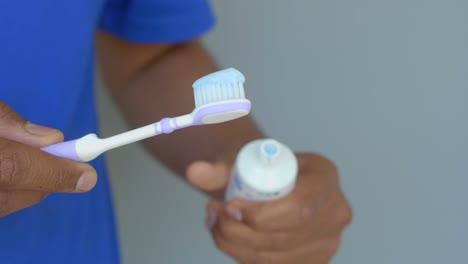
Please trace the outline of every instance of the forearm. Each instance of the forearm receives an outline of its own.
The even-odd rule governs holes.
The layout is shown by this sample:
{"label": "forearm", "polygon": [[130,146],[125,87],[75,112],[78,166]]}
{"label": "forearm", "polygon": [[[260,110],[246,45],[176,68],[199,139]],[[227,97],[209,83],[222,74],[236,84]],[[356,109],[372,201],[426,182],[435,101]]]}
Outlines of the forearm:
{"label": "forearm", "polygon": [[[181,115],[191,112],[194,107],[193,92],[191,86],[193,81],[206,74],[216,71],[217,67],[213,60],[200,44],[196,43],[180,45],[170,49],[159,58],[137,73],[127,82],[126,87],[112,89],[114,97],[123,115],[131,127],[137,127],[157,121],[164,117]],[[187,166],[195,160],[203,160],[212,161],[229,152],[234,153],[244,144],[253,139],[262,137],[262,133],[256,126],[251,118],[246,117],[233,121],[215,125],[208,125],[184,129],[168,135],[163,135],[146,140],[144,143],[150,153],[159,159],[170,168],[180,174],[184,173]]]}

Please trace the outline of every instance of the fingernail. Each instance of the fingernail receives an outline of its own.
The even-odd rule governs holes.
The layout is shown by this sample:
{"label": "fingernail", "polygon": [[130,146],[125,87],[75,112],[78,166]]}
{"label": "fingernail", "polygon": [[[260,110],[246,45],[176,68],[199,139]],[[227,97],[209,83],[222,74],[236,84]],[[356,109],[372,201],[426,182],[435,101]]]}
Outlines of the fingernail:
{"label": "fingernail", "polygon": [[56,131],[55,129],[50,128],[34,124],[28,121],[25,126],[25,129],[30,133],[34,135],[43,136],[48,135]]}
{"label": "fingernail", "polygon": [[206,226],[210,231],[213,228],[216,222],[217,218],[217,214],[215,210],[213,209],[208,209],[207,213],[206,222]]}
{"label": "fingernail", "polygon": [[86,192],[90,190],[96,185],[96,181],[97,179],[95,173],[89,172],[85,172],[85,173],[81,175],[76,185],[75,191],[78,192]]}
{"label": "fingernail", "polygon": [[242,213],[239,208],[233,207],[227,207],[226,210],[227,214],[231,216],[233,218],[239,221],[242,221]]}

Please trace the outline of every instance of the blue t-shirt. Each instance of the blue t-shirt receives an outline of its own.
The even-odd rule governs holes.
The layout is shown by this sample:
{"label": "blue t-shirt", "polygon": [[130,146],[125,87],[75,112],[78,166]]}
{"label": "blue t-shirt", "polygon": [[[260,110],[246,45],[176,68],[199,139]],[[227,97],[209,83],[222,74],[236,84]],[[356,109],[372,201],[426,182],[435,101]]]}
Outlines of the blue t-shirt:
{"label": "blue t-shirt", "polygon": [[[93,86],[94,82],[94,39],[96,30],[100,29],[130,41],[149,43],[171,43],[180,42],[198,37],[213,25],[213,17],[206,0],[83,0],[75,1],[53,0],[12,0],[0,2],[0,99],[14,108],[19,114],[33,122],[60,129],[64,132],[67,141],[98,130]],[[99,173],[98,185],[88,194],[53,194],[40,204],[0,219],[0,264],[33,263],[101,263],[119,263],[117,238],[108,180],[104,160],[99,158],[91,163]]]}

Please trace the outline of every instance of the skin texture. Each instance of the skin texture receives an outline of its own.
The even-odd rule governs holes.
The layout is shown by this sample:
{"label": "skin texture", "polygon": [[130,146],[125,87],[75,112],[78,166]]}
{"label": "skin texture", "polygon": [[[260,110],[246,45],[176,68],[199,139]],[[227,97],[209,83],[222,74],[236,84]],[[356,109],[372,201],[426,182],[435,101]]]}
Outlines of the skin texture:
{"label": "skin texture", "polygon": [[38,203],[44,199],[50,192],[65,192],[74,193],[87,191],[95,186],[97,178],[95,170],[89,165],[70,161],[50,155],[37,148],[63,141],[63,136],[60,131],[31,124],[21,117],[5,103],[0,102],[0,217],[2,217]]}
{"label": "skin texture", "polygon": [[[266,137],[249,116],[234,121],[220,124],[190,128],[146,140],[144,144],[148,151],[196,188],[206,193],[212,198],[207,207],[207,225],[218,248],[241,263],[328,263],[339,248],[341,234],[351,220],[351,208],[344,196],[339,184],[338,172],[333,163],[320,155],[309,153],[297,154],[300,165],[297,186],[291,194],[279,200],[260,204],[248,201],[236,200],[225,203],[221,199],[229,179],[229,172],[238,151],[243,145],[254,139]],[[164,117],[184,114],[193,110],[194,102],[191,84],[200,77],[219,69],[200,43],[195,41],[176,45],[144,45],[127,42],[105,33],[99,33],[97,38],[98,56],[102,74],[111,93],[130,127],[137,127],[154,122]]]}

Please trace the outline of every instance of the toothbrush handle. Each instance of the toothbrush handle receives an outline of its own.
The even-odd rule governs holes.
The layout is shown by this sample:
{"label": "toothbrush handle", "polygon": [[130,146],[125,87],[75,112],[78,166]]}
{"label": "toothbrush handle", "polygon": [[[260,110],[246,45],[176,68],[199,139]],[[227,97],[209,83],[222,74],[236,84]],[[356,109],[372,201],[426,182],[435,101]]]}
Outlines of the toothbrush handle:
{"label": "toothbrush handle", "polygon": [[[153,136],[170,133],[179,128],[176,124],[175,119],[171,118],[165,118],[158,122],[117,135],[102,140],[97,138],[95,134],[90,134],[78,139],[68,141],[55,144],[42,148],[42,150],[56,156],[80,162],[86,162],[93,159],[104,151],[115,148],[141,140]],[[79,150],[77,146],[78,141],[80,141]]]}
{"label": "toothbrush handle", "polygon": [[44,151],[56,156],[80,162],[86,162],[92,160],[103,152],[107,150],[115,148],[135,142],[146,138],[164,133],[171,133],[177,128],[170,125],[175,121],[170,118],[165,118],[159,122],[113,136],[106,139],[100,139],[94,134],[89,134],[81,138],[55,144],[40,149]]}
{"label": "toothbrush handle", "polygon": [[107,138],[103,139],[98,138],[96,134],[89,134],[81,138],[52,145],[42,148],[42,150],[59,157],[81,162],[87,162],[92,160],[104,152],[108,150],[112,149],[138,141],[154,136],[162,134],[168,134],[178,129],[179,129],[193,125],[193,120],[190,114],[173,118],[165,118],[155,123]]}
{"label": "toothbrush handle", "polygon": [[77,152],[76,145],[76,141],[78,140],[69,140],[71,141],[67,141],[47,146],[40,149],[42,150],[56,156],[69,159],[71,160],[78,161],[82,162],[83,161],[79,156]]}

